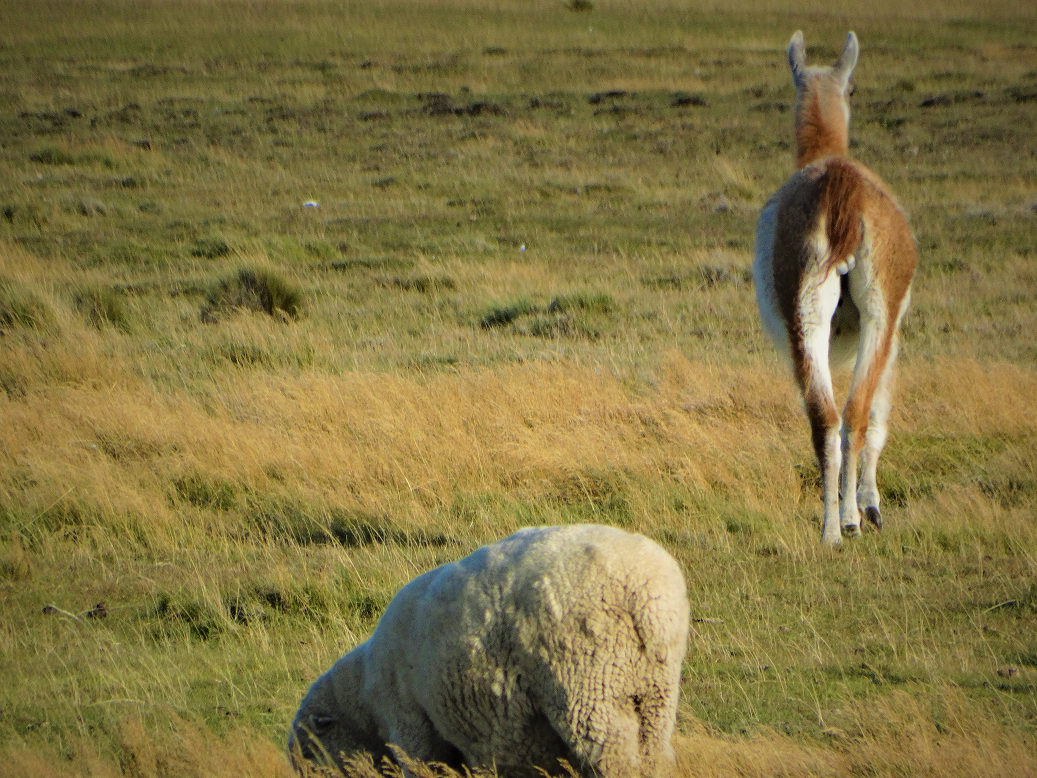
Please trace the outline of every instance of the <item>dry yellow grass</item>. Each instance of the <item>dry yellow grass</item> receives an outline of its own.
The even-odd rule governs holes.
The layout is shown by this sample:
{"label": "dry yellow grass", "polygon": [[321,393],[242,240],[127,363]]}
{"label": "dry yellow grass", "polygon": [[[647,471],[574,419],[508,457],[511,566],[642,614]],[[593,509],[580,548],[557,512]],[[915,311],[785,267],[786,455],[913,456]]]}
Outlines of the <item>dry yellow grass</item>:
{"label": "dry yellow grass", "polygon": [[[944,689],[936,709],[931,709],[908,694],[896,694],[878,705],[856,706],[846,714],[847,728],[831,727],[825,730],[828,745],[800,743],[770,730],[739,738],[721,737],[690,721],[673,739],[678,761],[675,778],[767,778],[775,775],[790,778],[840,778],[863,775],[968,776],[975,778],[1029,778],[1037,768],[1037,756],[1029,739],[1004,730],[985,716],[979,716],[957,691]],[[132,776],[140,778],[204,777],[225,778],[286,778],[294,774],[276,746],[241,728],[220,738],[181,720],[158,737],[147,731],[137,716],[125,719],[118,732],[119,764],[96,752],[87,736],[68,743],[63,754],[21,746],[5,753],[12,775],[34,778],[89,775],[93,778]],[[377,765],[358,757],[345,772],[349,778],[402,778],[398,765]],[[441,765],[428,765],[401,757],[413,775],[423,778],[452,778],[458,774]],[[488,778],[495,773],[478,769],[471,774]],[[333,773],[312,770],[307,774],[329,776]]]}
{"label": "dry yellow grass", "polygon": [[[166,493],[174,479],[196,472],[259,492],[284,488],[337,507],[398,515],[402,522],[426,522],[432,510],[448,504],[456,493],[513,492],[535,500],[563,489],[580,489],[583,475],[612,471],[647,480],[670,479],[692,489],[722,487],[742,495],[750,506],[778,517],[797,507],[802,497],[792,465],[807,458],[801,411],[782,366],[768,353],[739,368],[695,363],[672,351],[663,361],[655,388],[632,390],[606,369],[548,362],[422,376],[366,373],[337,376],[304,372],[292,377],[245,370],[213,375],[205,395],[153,387],[130,368],[131,356],[119,353],[122,335],[104,337],[65,316],[65,333],[44,349],[38,344],[3,351],[3,369],[23,383],[24,397],[2,397],[6,422],[1,429],[6,488],[31,483],[17,498],[40,516],[63,501],[88,506],[107,516],[148,516],[149,534],[180,520]],[[946,435],[1030,437],[1037,425],[1033,411],[1037,374],[1018,365],[907,358],[902,366],[893,423],[896,435],[919,434],[936,429]],[[247,332],[254,323],[247,316],[235,325]]]}
{"label": "dry yellow grass", "polygon": [[[737,366],[691,361],[674,350],[664,355],[650,385],[636,385],[606,366],[550,360],[429,374],[213,371],[203,391],[152,384],[135,366],[138,343],[114,329],[94,329],[69,310],[60,286],[78,283],[8,245],[2,272],[37,293],[55,315],[51,331],[21,333],[0,352],[0,369],[21,391],[0,397],[3,502],[17,509],[19,534],[47,539],[48,531],[90,542],[80,563],[86,570],[110,553],[115,576],[140,574],[114,561],[140,547],[159,559],[178,555],[176,549],[242,543],[254,520],[242,501],[220,513],[176,499],[177,483],[193,477],[248,493],[316,506],[314,525],[330,512],[381,517],[401,532],[445,532],[464,548],[509,533],[527,514],[501,511],[500,499],[542,507],[537,520],[568,520],[563,505],[597,504],[614,492],[626,500],[619,518],[636,529],[664,537],[679,516],[678,537],[706,536],[714,547],[734,553],[743,539],[718,526],[711,508],[721,499],[770,522],[765,546],[810,565],[818,560],[815,528],[816,494],[801,469],[812,461],[801,410],[782,364],[766,351]],[[935,723],[911,696],[846,704],[838,725],[824,728],[834,748],[770,733],[734,738],[711,735],[690,721],[679,742],[682,775],[846,775],[902,769],[918,775],[1028,775],[1035,765],[1033,743],[947,691],[936,695],[949,708]],[[893,438],[1006,440],[988,468],[1003,478],[1027,479],[1036,424],[1037,372],[1019,365],[906,357],[901,366]],[[224,741],[198,725],[183,725],[171,743],[150,744],[155,732],[117,714],[119,759],[93,752],[89,735],[55,753],[38,743],[6,745],[16,774],[167,775],[282,775],[287,767],[277,749],[248,729]],[[972,538],[981,557],[999,537],[1010,537],[1019,549],[1035,548],[1037,535],[1028,507],[994,504],[978,483],[958,485],[892,513],[893,531]],[[358,585],[390,592],[432,563],[460,554],[451,547],[443,553],[340,553],[311,563],[354,567]],[[239,572],[207,569],[212,557],[203,552],[165,583],[219,614]],[[119,698],[190,705],[166,670],[158,665],[115,694]],[[31,553],[12,545],[4,558],[15,580],[40,576],[69,547],[36,539]],[[364,636],[349,622],[315,639],[304,678]],[[728,644],[768,662],[773,622],[761,634],[698,635],[702,648],[726,653]],[[299,574],[298,562],[269,548],[250,580],[286,582]],[[244,313],[230,324],[244,339],[284,338],[259,317]],[[661,507],[658,491],[669,486],[706,499],[701,509]],[[925,643],[912,647],[904,658],[937,669]],[[208,671],[230,679],[242,671],[216,663]],[[883,627],[908,637],[914,628],[893,619]],[[243,643],[242,650],[264,654],[266,639]],[[115,663],[97,678],[110,686],[120,671]],[[702,595],[696,607],[708,616],[712,595]],[[591,512],[587,519],[613,521],[618,516]],[[1037,560],[1024,554],[1033,576]],[[471,504],[458,513],[459,496]],[[964,653],[962,668],[976,663]]]}
{"label": "dry yellow grass", "polygon": [[[1010,1],[929,3],[595,1],[591,13],[570,13],[560,1],[128,0],[90,4],[0,0],[0,404],[0,772],[14,776],[288,776],[284,734],[308,682],[367,636],[391,595],[414,576],[524,525],[598,520],[642,531],[663,543],[685,567],[694,619],[676,743],[681,776],[1037,776],[1037,477],[1037,396],[1032,145],[1035,6]],[[822,59],[854,27],[863,44],[853,122],[854,153],[888,180],[911,214],[922,260],[904,336],[889,443],[878,472],[887,526],[834,553],[818,548],[817,470],[795,387],[759,328],[748,271],[756,212],[792,168],[784,44],[797,26]],[[301,317],[227,310],[209,292],[244,268],[272,272],[303,300]]]}

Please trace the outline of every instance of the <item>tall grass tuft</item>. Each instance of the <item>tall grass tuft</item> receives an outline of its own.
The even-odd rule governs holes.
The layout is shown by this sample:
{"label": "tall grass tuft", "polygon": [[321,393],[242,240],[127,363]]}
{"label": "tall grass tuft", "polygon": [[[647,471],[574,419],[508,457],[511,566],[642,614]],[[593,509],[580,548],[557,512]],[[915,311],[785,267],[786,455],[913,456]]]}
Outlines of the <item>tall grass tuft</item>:
{"label": "tall grass tuft", "polygon": [[19,326],[40,330],[46,328],[55,322],[55,317],[48,304],[29,287],[15,280],[0,276],[0,327]]}
{"label": "tall grass tuft", "polygon": [[301,290],[272,268],[242,268],[236,274],[217,283],[209,292],[203,312],[203,318],[215,318],[218,313],[238,309],[249,310],[298,320],[302,312],[303,296]]}
{"label": "tall grass tuft", "polygon": [[101,286],[93,286],[82,289],[75,293],[73,299],[75,306],[87,319],[90,323],[99,328],[109,326],[124,331],[129,331],[131,326],[130,314],[123,294],[109,287]]}

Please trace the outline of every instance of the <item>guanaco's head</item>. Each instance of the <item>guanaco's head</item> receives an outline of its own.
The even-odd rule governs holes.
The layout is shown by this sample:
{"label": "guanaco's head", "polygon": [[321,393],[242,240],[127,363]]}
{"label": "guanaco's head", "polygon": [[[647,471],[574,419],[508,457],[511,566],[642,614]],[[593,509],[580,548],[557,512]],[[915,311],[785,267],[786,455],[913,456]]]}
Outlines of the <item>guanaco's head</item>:
{"label": "guanaco's head", "polygon": [[853,90],[851,76],[858,60],[859,48],[855,32],[849,32],[843,52],[832,66],[807,66],[803,33],[799,30],[793,34],[788,47],[788,60],[797,92],[797,101],[795,115],[795,129],[797,148],[797,167],[801,169],[822,157],[847,154],[849,143],[849,97]]}

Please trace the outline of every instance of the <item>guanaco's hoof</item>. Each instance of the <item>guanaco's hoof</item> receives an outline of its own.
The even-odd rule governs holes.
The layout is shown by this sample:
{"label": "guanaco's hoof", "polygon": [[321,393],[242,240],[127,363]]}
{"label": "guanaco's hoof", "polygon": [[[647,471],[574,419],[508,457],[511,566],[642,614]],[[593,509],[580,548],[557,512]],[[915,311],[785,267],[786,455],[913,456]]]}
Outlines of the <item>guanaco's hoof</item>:
{"label": "guanaco's hoof", "polygon": [[874,525],[877,530],[881,531],[883,526],[880,512],[877,507],[866,507],[864,511],[865,513],[865,518]]}

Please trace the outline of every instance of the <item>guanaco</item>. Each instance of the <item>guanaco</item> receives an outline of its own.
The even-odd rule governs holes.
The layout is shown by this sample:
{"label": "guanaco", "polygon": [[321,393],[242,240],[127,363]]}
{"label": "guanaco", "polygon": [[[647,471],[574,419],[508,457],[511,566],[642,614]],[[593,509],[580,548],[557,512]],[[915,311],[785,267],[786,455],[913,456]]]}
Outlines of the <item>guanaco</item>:
{"label": "guanaco", "polygon": [[[904,213],[885,183],[864,165],[848,156],[851,79],[860,52],[855,32],[849,32],[843,52],[832,67],[807,66],[803,33],[797,30],[788,46],[788,59],[796,89],[795,134],[798,171],[768,200],[758,221],[753,276],[763,325],[778,348],[786,353],[803,398],[823,482],[824,513],[822,543],[839,546],[844,533],[853,537],[861,533],[860,505],[866,518],[879,530],[882,526],[876,477],[878,459],[886,441],[893,369],[897,354],[899,325],[909,305],[911,284],[917,261],[915,245]],[[830,369],[853,362],[853,375],[842,415],[836,410]],[[859,459],[863,469],[860,487],[857,482]]]}

